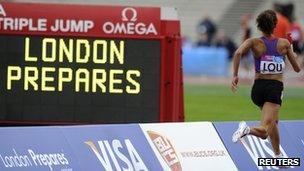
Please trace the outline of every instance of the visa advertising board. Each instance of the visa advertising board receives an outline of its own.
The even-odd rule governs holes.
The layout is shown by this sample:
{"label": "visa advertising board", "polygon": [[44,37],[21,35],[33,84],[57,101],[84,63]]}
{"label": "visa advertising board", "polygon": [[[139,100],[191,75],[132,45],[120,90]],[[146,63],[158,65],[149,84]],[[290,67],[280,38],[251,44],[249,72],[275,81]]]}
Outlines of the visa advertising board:
{"label": "visa advertising board", "polygon": [[[272,149],[271,143],[269,138],[264,140],[251,135],[246,136],[242,138],[242,140],[235,143],[232,142],[232,135],[238,127],[238,122],[223,122],[219,123],[214,123],[215,127],[233,160],[237,166],[239,170],[277,170],[280,168],[276,166],[262,166],[258,164],[258,158],[274,158],[274,153]],[[297,136],[294,134],[290,134],[290,130],[286,129],[285,125],[289,125],[284,122],[279,122],[280,144],[280,149],[285,159],[286,158],[300,158],[300,163],[303,163],[304,153],[303,146],[301,147],[300,141],[297,142],[293,139]],[[291,166],[287,169],[298,170],[303,170],[304,166]],[[259,125],[259,122],[248,122],[249,126]]]}
{"label": "visa advertising board", "polygon": [[[37,127],[20,127],[0,128],[1,141],[0,142],[0,170],[9,171],[21,170],[22,171],[72,171],[103,170],[107,171],[118,170],[131,170],[140,171],[155,170],[176,171],[189,170],[193,171],[206,170],[278,170],[279,168],[275,166],[259,166],[257,163],[260,158],[268,158],[273,159],[274,155],[269,139],[264,140],[251,136],[244,137],[241,142],[233,143],[231,140],[232,133],[239,127],[237,122],[214,123],[208,122],[195,122],[193,123],[169,123],[147,124],[123,124],[101,125],[67,126]],[[303,122],[280,122],[279,126],[281,138],[281,151],[286,158],[300,158],[299,165],[303,162],[303,146],[301,134],[295,136],[294,130],[303,130]],[[284,169],[293,170],[303,170],[303,166],[290,166]],[[250,122],[249,125],[254,125],[258,122]]]}
{"label": "visa advertising board", "polygon": [[70,128],[63,129],[63,133],[70,145],[75,152],[81,166],[81,170],[104,170],[108,171],[113,170],[162,170],[162,168],[152,149],[149,145],[138,124],[129,124],[127,125],[114,125],[92,126],[68,127]]}

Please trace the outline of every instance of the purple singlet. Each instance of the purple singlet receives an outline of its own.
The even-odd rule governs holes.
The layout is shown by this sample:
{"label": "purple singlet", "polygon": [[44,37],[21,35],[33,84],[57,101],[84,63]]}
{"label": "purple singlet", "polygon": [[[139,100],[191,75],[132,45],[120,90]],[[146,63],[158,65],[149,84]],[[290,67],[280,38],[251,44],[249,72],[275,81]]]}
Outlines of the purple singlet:
{"label": "purple singlet", "polygon": [[260,38],[262,39],[266,47],[266,52],[263,54],[262,54],[260,58],[256,59],[255,60],[255,69],[257,73],[266,74],[282,74],[285,67],[285,57],[278,53],[277,48],[277,44],[278,40],[277,38],[273,39],[270,40],[264,37]]}

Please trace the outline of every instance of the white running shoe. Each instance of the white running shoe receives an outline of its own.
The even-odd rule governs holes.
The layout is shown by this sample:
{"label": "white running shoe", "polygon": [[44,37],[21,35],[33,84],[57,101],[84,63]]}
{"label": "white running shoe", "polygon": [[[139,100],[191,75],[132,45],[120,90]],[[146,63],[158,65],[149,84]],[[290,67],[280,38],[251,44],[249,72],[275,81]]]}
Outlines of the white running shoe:
{"label": "white running shoe", "polygon": [[[281,152],[279,155],[275,155],[274,158],[286,158]],[[276,166],[280,169],[286,169],[290,168],[290,166]]]}
{"label": "white running shoe", "polygon": [[285,158],[283,154],[281,152],[279,155],[275,155],[274,158]]}
{"label": "white running shoe", "polygon": [[232,141],[235,143],[241,138],[246,135],[249,134],[250,130],[249,126],[247,125],[245,121],[242,121],[239,123],[239,127],[238,128],[234,133],[232,137]]}

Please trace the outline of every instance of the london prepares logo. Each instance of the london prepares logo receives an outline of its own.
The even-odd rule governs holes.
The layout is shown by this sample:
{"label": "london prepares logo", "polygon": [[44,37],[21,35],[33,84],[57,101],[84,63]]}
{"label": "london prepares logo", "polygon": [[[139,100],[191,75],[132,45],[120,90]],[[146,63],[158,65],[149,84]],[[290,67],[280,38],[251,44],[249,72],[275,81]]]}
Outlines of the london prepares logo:
{"label": "london prepares logo", "polygon": [[85,143],[93,152],[96,156],[103,167],[106,171],[111,171],[115,170],[119,171],[124,170],[147,171],[148,171],[146,165],[137,151],[130,140],[131,139],[127,139],[121,140],[116,139],[112,140],[101,140],[97,142],[96,146],[93,141],[86,141]]}
{"label": "london prepares logo", "polygon": [[147,131],[148,134],[154,145],[165,161],[172,171],[181,171],[182,169],[180,161],[176,152],[174,148],[169,139],[156,132],[152,131]]}
{"label": "london prepares logo", "polygon": [[61,170],[66,170],[72,171],[72,170],[69,166],[69,161],[67,157],[64,153],[39,153],[31,149],[27,149],[27,153],[23,154],[22,154],[15,149],[12,149],[12,153],[10,154],[0,154],[0,158],[4,167],[8,169],[10,168],[14,169],[18,168],[20,169],[24,168],[43,167],[47,167],[52,171],[53,171],[55,167],[62,167]]}

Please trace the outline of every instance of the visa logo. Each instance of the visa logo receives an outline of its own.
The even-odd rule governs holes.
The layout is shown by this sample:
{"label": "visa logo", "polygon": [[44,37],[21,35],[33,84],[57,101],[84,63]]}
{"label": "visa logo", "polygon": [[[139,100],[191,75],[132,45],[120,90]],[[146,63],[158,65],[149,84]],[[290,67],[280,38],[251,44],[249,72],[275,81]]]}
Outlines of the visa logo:
{"label": "visa logo", "polygon": [[[98,141],[98,145],[97,146],[91,141],[86,141],[85,144],[89,146],[89,147],[94,153],[106,171],[111,171],[115,170],[119,171],[123,170],[124,171],[126,170],[131,171],[135,170],[136,171],[148,171],[148,170],[145,164],[129,139],[125,139],[122,141],[115,139],[111,141],[106,140]],[[123,154],[126,153],[126,150],[128,154]]]}

